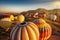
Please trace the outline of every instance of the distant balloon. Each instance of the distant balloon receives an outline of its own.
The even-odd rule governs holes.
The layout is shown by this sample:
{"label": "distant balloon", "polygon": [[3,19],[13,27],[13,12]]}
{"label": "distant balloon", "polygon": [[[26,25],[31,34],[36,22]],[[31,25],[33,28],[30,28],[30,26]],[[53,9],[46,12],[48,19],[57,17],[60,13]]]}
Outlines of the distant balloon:
{"label": "distant balloon", "polygon": [[8,30],[11,26],[12,22],[10,18],[4,18],[0,20],[0,26],[6,30],[7,32]]}
{"label": "distant balloon", "polygon": [[2,18],[1,21],[7,21],[11,22],[11,19],[9,18]]}
{"label": "distant balloon", "polygon": [[52,14],[47,16],[49,17],[48,18],[51,20],[56,21],[57,20],[57,16]]}
{"label": "distant balloon", "polygon": [[14,20],[14,15],[10,15],[10,19],[13,20]]}

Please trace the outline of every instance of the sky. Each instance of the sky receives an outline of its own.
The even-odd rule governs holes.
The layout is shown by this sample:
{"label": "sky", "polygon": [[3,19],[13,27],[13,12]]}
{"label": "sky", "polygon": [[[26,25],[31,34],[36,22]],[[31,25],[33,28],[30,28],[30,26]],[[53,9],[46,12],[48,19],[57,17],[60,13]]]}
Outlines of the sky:
{"label": "sky", "polygon": [[31,10],[36,10],[34,9],[40,8],[51,9],[60,8],[60,0],[0,0],[0,12],[19,12]]}

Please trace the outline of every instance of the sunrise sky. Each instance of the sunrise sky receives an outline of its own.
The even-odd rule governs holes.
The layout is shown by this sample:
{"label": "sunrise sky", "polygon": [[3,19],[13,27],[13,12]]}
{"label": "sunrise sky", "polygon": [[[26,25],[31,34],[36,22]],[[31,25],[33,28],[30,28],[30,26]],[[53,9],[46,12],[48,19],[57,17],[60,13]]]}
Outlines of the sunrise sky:
{"label": "sunrise sky", "polygon": [[9,0],[11,1],[6,1],[2,0],[1,2],[0,0],[0,12],[20,12],[30,10],[36,10],[34,9],[40,8],[51,9],[60,8],[60,1],[58,0],[23,0],[17,1],[19,0],[14,1],[14,0],[13,1]]}

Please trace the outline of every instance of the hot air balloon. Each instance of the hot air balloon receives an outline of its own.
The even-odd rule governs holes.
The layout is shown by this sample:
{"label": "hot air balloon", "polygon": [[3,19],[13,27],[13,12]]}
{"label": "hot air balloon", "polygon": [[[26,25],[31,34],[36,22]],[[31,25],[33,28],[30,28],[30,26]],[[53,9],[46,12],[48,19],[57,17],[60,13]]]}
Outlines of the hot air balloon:
{"label": "hot air balloon", "polygon": [[38,18],[39,13],[35,13],[33,17],[36,18]]}
{"label": "hot air balloon", "polygon": [[48,19],[55,21],[57,20],[57,16],[52,14],[50,14],[49,16],[48,14]]}
{"label": "hot air balloon", "polygon": [[10,34],[10,36],[11,40],[39,40],[39,31],[37,26],[32,22],[23,22],[25,23],[20,23],[15,26],[12,30]]}
{"label": "hot air balloon", "polygon": [[39,17],[45,19],[46,17],[46,13],[42,12],[39,12]]}
{"label": "hot air balloon", "polygon": [[14,20],[15,18],[15,22],[13,23],[17,23],[15,24],[24,22],[25,18],[23,15],[17,15],[19,16],[15,16]]}
{"label": "hot air balloon", "polygon": [[10,15],[10,18],[13,22],[14,19],[14,15]]}
{"label": "hot air balloon", "polygon": [[6,30],[7,32],[10,27],[12,23],[11,19],[9,18],[2,18],[0,21],[0,26]]}
{"label": "hot air balloon", "polygon": [[46,22],[46,21],[41,18],[34,21],[34,23],[38,26],[40,34],[40,40],[45,40],[49,39],[50,35],[51,37],[52,30],[51,26],[47,23]]}

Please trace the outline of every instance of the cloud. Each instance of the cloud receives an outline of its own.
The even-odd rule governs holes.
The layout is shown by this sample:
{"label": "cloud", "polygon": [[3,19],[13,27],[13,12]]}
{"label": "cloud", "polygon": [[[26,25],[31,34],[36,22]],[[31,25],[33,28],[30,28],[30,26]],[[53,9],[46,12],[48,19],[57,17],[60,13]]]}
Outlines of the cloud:
{"label": "cloud", "polygon": [[[56,1],[56,0],[36,0],[37,3],[38,4],[34,3],[34,4],[32,4],[33,2],[30,2],[30,4],[28,3],[25,4],[23,3],[23,4],[21,3],[22,5],[19,4],[19,5],[16,5],[16,4],[15,5],[12,5],[12,4],[11,5],[9,4],[9,5],[0,5],[0,8],[2,9],[2,11],[6,11],[6,12],[9,11],[10,12],[11,11],[11,12],[21,12],[21,11],[34,10],[38,8],[54,9],[54,8],[60,8],[60,1]],[[28,4],[27,6],[26,4]],[[24,0],[27,1],[27,0]],[[30,1],[31,1],[31,0]],[[39,1],[39,2],[38,1]],[[24,4],[24,5],[23,4]],[[31,4],[31,5],[30,5]],[[57,6],[58,5],[58,6]]]}

